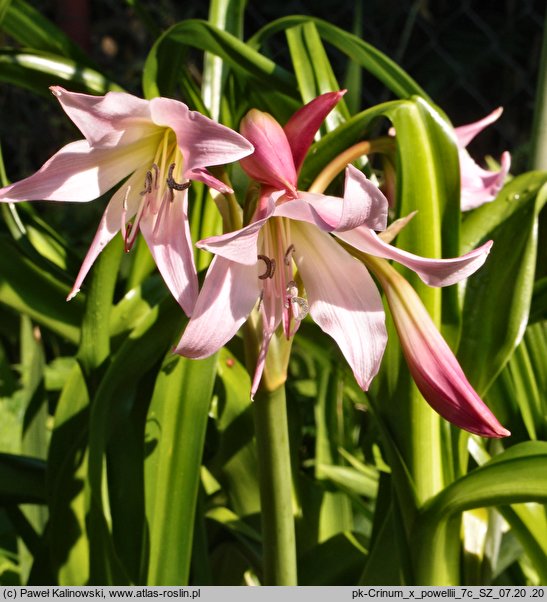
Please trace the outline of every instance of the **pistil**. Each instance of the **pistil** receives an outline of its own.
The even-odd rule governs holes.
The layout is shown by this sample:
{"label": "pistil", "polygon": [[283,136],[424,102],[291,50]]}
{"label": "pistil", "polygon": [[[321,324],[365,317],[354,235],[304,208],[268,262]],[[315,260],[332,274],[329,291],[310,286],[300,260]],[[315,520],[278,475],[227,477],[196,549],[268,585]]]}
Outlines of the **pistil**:
{"label": "pistil", "polygon": [[[259,306],[270,311],[275,307],[280,305],[284,333],[287,339],[292,337],[309,311],[308,303],[304,297],[299,296],[294,274],[295,267],[292,257],[295,251],[295,247],[290,240],[290,221],[283,218],[271,218],[261,233],[262,240],[260,246],[262,253],[257,256],[258,260],[263,261],[266,267],[265,271],[257,276],[263,283],[263,289]],[[264,299],[270,300],[266,305],[262,305]],[[277,309],[274,314],[279,315]]]}

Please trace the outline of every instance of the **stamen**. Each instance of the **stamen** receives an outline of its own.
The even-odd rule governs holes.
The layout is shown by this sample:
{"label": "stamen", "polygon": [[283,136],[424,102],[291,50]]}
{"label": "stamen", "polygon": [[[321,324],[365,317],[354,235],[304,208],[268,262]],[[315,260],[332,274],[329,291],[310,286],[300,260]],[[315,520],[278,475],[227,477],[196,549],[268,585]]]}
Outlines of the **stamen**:
{"label": "stamen", "polygon": [[146,199],[142,199],[132,224],[126,224],[125,220],[127,208],[127,201],[130,189],[129,186],[124,198],[122,214],[122,231],[124,235],[124,249],[126,253],[130,252],[133,246],[140,228],[140,222],[147,204]]}
{"label": "stamen", "polygon": [[[293,299],[292,298],[297,296],[298,294],[298,289],[296,283],[292,280],[287,283],[286,290],[288,298],[288,302],[289,302]],[[287,309],[289,307],[289,303],[287,303],[286,305]]]}
{"label": "stamen", "polygon": [[276,267],[276,263],[275,259],[268,257],[264,255],[258,255],[257,258],[263,261],[266,265],[266,270],[263,274],[258,276],[262,280],[269,278],[273,278],[275,271]]}
{"label": "stamen", "polygon": [[309,312],[309,306],[306,300],[302,297],[294,296],[291,301],[293,316],[296,321],[302,321],[306,316]]}
{"label": "stamen", "polygon": [[284,261],[285,265],[289,266],[291,261],[291,257],[294,252],[295,252],[295,248],[293,244],[291,244],[287,249],[284,255]]}
{"label": "stamen", "polygon": [[159,168],[157,164],[153,162],[152,169],[154,172],[154,188],[156,189],[158,188]]}
{"label": "stamen", "polygon": [[296,321],[302,321],[309,312],[309,306],[306,300],[302,297],[298,297],[298,287],[294,281],[289,281],[286,288],[287,294],[287,299],[284,306],[288,309],[291,308],[293,317]]}
{"label": "stamen", "polygon": [[146,174],[144,186],[144,190],[140,192],[140,195],[143,196],[152,192],[152,174],[150,170],[146,172]]}
{"label": "stamen", "polygon": [[186,182],[181,184],[176,182],[173,177],[173,172],[175,167],[175,163],[171,163],[169,167],[168,172],[168,177],[166,181],[169,188],[173,191],[173,190],[182,191],[188,189],[190,186],[190,182]]}
{"label": "stamen", "polygon": [[122,205],[121,222],[121,232],[125,235],[127,228],[126,220],[127,210],[128,205],[127,204],[128,198],[131,190],[131,186],[128,186],[125,193]]}

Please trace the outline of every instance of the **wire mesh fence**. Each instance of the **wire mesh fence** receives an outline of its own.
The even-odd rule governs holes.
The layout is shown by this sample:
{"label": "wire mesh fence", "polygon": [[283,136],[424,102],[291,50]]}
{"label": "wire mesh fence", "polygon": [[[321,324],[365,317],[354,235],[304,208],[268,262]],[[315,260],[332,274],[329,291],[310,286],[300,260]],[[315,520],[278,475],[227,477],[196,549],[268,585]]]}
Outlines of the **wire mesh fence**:
{"label": "wire mesh fence", "polygon": [[[513,165],[516,172],[525,169],[535,95],[539,59],[546,8],[545,0],[371,0],[288,0],[282,3],[272,0],[249,0],[245,16],[245,35],[249,36],[271,20],[290,14],[305,14],[324,19],[342,28],[357,34],[395,60],[419,82],[457,125],[477,120],[498,106],[504,106],[505,113],[497,125],[483,133],[470,149],[480,155],[489,153],[497,157],[506,148],[513,153]],[[135,11],[136,2],[120,2],[116,0],[90,0],[89,46],[93,57],[106,72],[133,92],[140,92],[134,88],[152,38]],[[138,5],[147,10],[162,29],[184,18],[207,18],[207,4],[183,3],[174,0],[142,0]],[[31,103],[33,109],[25,114],[41,113],[32,99],[21,103],[19,89],[12,94],[3,89],[0,93],[0,109],[12,115],[25,112],[25,102]],[[364,81],[362,99],[364,108],[386,97],[386,91],[370,78]],[[31,4],[59,23],[63,23],[61,12],[62,0],[31,0]],[[15,136],[26,153],[13,150],[25,164],[31,156],[34,143]],[[279,35],[276,47],[270,48],[276,59],[283,60],[287,52],[283,37]],[[345,60],[327,47],[343,84]],[[17,120],[2,124],[2,139],[11,138],[12,129],[17,127]]]}
{"label": "wire mesh fence", "polygon": [[[514,152],[516,162],[524,165],[531,125],[546,6],[543,0],[509,0],[493,2],[486,0],[400,0],[363,0],[359,2],[348,0],[329,0],[318,3],[300,0],[283,3],[282,14],[312,14],[356,33],[395,60],[417,80],[452,119],[456,125],[476,120],[500,105],[506,107],[502,121],[476,141],[476,152],[487,152],[497,155],[507,148]],[[280,15],[279,4],[250,1],[251,26],[257,27]],[[375,103],[382,93],[370,82],[363,87],[363,105]]]}

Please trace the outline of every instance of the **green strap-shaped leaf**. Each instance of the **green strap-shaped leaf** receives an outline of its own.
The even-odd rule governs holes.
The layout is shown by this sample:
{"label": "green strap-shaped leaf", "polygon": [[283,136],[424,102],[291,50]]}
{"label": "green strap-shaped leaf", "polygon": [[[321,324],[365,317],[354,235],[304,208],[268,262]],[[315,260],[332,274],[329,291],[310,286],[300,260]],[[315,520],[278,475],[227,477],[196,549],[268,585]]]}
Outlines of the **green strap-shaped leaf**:
{"label": "green strap-shaped leaf", "polygon": [[[159,274],[155,274],[146,278],[141,285],[129,289],[127,293],[111,310],[109,331],[111,336],[114,340],[114,346],[118,340],[124,341],[127,335],[137,326],[138,322],[142,319],[157,305],[167,297],[168,293],[164,282]],[[137,239],[144,242],[139,248],[145,248],[148,253],[148,248],[143,237]]]}
{"label": "green strap-shaped leaf", "polygon": [[[418,96],[409,101],[390,105],[384,113],[394,125],[397,139],[398,175],[400,182],[398,192],[398,214],[403,217],[414,211],[419,212],[397,238],[397,246],[426,257],[453,257],[459,254],[460,183],[459,178],[459,162],[454,135],[444,117],[435,107]],[[412,275],[412,282],[422,299],[438,297],[434,290],[422,283],[417,276]],[[443,309],[442,324],[458,323],[457,311],[452,307],[452,316]],[[440,311],[432,304],[427,308],[431,311]]]}
{"label": "green strap-shaped leaf", "polygon": [[542,322],[529,325],[522,340],[504,368],[494,381],[487,394],[487,400],[492,406],[493,410],[510,429],[514,440],[519,441],[527,438],[545,440],[547,433],[547,375],[545,369],[547,365],[547,322]]}
{"label": "green strap-shaped leaf", "polygon": [[57,404],[47,463],[47,485],[50,516],[48,533],[51,568],[60,585],[81,585],[87,583],[89,578],[89,542],[86,531],[85,482],[87,471],[87,443],[89,412],[89,395],[80,364],[75,362]]}
{"label": "green strap-shaped leaf", "polygon": [[[211,117],[218,121],[220,116],[221,103],[227,72],[220,57],[206,52],[204,58],[202,89],[202,97]],[[216,27],[241,39],[243,31],[243,19],[245,7],[247,0],[212,0],[209,9],[209,22]]]}
{"label": "green strap-shaped leaf", "polygon": [[334,131],[327,134],[319,141],[313,145],[304,162],[299,179],[299,188],[306,190],[318,174],[330,161],[349,147],[364,139],[374,120],[386,115],[387,112],[395,111],[398,107],[407,101],[391,101],[374,106],[355,115],[342,124]]}
{"label": "green strap-shaped leaf", "polygon": [[446,487],[428,503],[420,513],[414,528],[416,584],[445,585],[438,582],[433,559],[442,558],[445,550],[449,544],[444,539],[445,530],[451,519],[466,510],[482,507],[533,501],[547,503],[547,442],[526,442],[515,446],[495,457],[488,463],[472,471]]}
{"label": "green strap-shaped leaf", "polygon": [[258,472],[256,443],[254,437],[253,410],[249,395],[251,385],[248,373],[242,364],[227,350],[223,349],[219,352],[217,393],[219,398],[217,409],[218,414],[216,423],[219,433],[218,450],[208,464],[208,468],[222,485],[230,501],[230,506],[238,516],[249,516],[260,512],[260,502],[258,484]]}
{"label": "green strap-shaped leaf", "polygon": [[179,306],[169,297],[145,315],[116,353],[98,387],[93,401],[90,420],[88,474],[89,490],[88,500],[91,573],[90,578],[92,584],[130,584],[130,578],[116,551],[108,518],[108,509],[104,505],[105,497],[103,493],[103,469],[109,441],[116,426],[125,419],[135,401],[135,392],[143,376],[152,368],[173,342],[173,336],[180,328],[183,316]]}
{"label": "green strap-shaped leaf", "polygon": [[[237,515],[227,508],[221,506],[217,506],[207,511],[206,515],[207,519],[211,520],[220,524],[232,533],[239,540],[248,545],[252,542],[258,545],[261,541],[261,537],[260,533],[243,521]],[[257,553],[259,547],[253,548],[254,553]]]}
{"label": "green strap-shaped leaf", "polygon": [[529,326],[525,334],[524,338],[529,356],[532,369],[542,401],[544,426],[547,426],[547,372],[544,367],[547,366],[547,320],[543,322]]}
{"label": "green strap-shaped leaf", "polygon": [[405,72],[393,61],[384,54],[358,37],[327,22],[320,19],[306,16],[289,16],[272,22],[267,25],[247,41],[252,48],[260,49],[269,38],[277,33],[296,26],[308,23],[314,23],[320,36],[326,41],[334,46],[377,78],[397,96],[407,98],[413,95],[418,95],[426,99],[429,98],[425,91]]}
{"label": "green strap-shaped leaf", "polygon": [[91,386],[91,393],[94,393],[94,386],[98,379],[98,375],[103,373],[110,356],[110,316],[116,281],[123,252],[123,246],[121,237],[116,237],[109,243],[96,260],[89,278],[85,310],[81,326],[81,333],[80,344],[77,357],[81,364]]}
{"label": "green strap-shaped leaf", "polygon": [[[322,478],[330,481],[343,491],[361,496],[365,496],[374,499],[377,493],[378,481],[377,475],[366,475],[351,467],[347,466],[342,466],[319,464],[316,469],[321,471]],[[375,472],[371,468],[371,473]]]}
{"label": "green strap-shaped leaf", "polygon": [[516,504],[512,506],[501,506],[499,510],[504,519],[509,523],[512,531],[516,536],[521,544],[538,574],[540,583],[547,583],[547,522],[545,512],[545,506],[534,504]]}
{"label": "green strap-shaped leaf", "polygon": [[322,491],[320,507],[318,509],[318,528],[317,541],[322,542],[341,532],[349,530],[353,527],[351,500],[346,493],[349,476],[349,472],[353,470],[346,466],[340,466],[341,460],[337,448],[344,445],[344,417],[341,411],[343,400],[343,378],[342,373],[332,361],[317,368],[318,390],[314,409],[316,429],[315,454],[315,478],[324,481],[330,481],[337,486],[338,491]]}
{"label": "green strap-shaped leaf", "polygon": [[[401,217],[417,210],[417,215],[397,237],[397,246],[422,256],[434,258],[457,256],[459,247],[459,167],[457,150],[451,129],[436,109],[420,98],[385,105],[383,113],[394,125],[397,141],[397,208]],[[412,381],[402,359],[394,326],[388,317],[388,344],[379,379],[374,387],[379,387],[377,409],[389,426],[389,430],[414,479],[418,503],[423,503],[442,486],[445,477],[441,460],[446,454],[441,445],[441,431],[439,418],[427,404]],[[457,338],[460,317],[455,288],[444,291],[426,286],[415,274],[406,269],[401,268],[419,295],[431,317],[439,328],[442,324],[444,333],[452,344]],[[401,483],[396,479],[396,487]]]}
{"label": "green strap-shaped leaf", "polygon": [[197,361],[169,354],[164,362],[157,380],[147,420],[147,441],[152,450],[146,461],[145,472],[146,496],[146,511],[149,528],[149,555],[147,583],[151,585],[188,585],[193,539],[193,528],[199,485],[203,446],[216,369],[217,356]]}
{"label": "green strap-shaped leaf", "polygon": [[543,321],[547,320],[547,275],[535,282],[534,287],[530,310],[529,322],[531,323],[543,320]]}
{"label": "green strap-shaped leaf", "polygon": [[122,88],[97,71],[71,59],[43,52],[30,50],[26,51],[8,50],[0,50],[0,80],[9,83],[25,88],[44,96],[50,96],[49,86],[57,84],[69,83],[72,91],[79,91],[94,94],[104,94],[110,90],[122,91]]}
{"label": "green strap-shaped leaf", "polygon": [[[64,240],[37,216],[31,213],[28,217],[22,214],[25,212],[17,211],[15,204],[3,204],[1,208],[7,226],[11,234],[20,246],[22,251],[40,267],[44,266],[47,270],[51,270],[52,264],[59,268],[59,274],[68,278],[67,272],[76,271],[76,265],[72,265],[74,257],[66,245]],[[21,203],[18,208],[29,208],[29,203]],[[72,271],[68,267],[69,258],[71,265]]]}
{"label": "green strap-shaped leaf", "polygon": [[479,208],[466,218],[462,231],[462,252],[466,252],[491,238],[494,244],[485,265],[467,282],[464,306],[462,336],[458,354],[463,368],[469,379],[480,394],[484,394],[511,355],[523,336],[528,318],[533,290],[537,248],[537,216],[547,200],[547,174],[543,172],[530,172],[514,179],[502,190],[495,201]]}
{"label": "green strap-shaped leaf", "polygon": [[[525,337],[515,350],[507,366],[513,382],[516,400],[528,432],[530,439],[544,439],[546,434],[545,404],[544,399],[545,391],[540,391]],[[539,375],[545,372],[547,358],[543,356],[543,361],[539,366]]]}
{"label": "green strap-shaped leaf", "polygon": [[[509,506],[501,506],[497,508],[502,517],[508,522],[511,528],[511,533],[515,535],[538,574],[540,583],[547,581],[547,518],[544,505],[531,503],[522,503]],[[492,459],[484,447],[484,441],[472,440],[469,443],[469,451],[473,458],[479,465],[483,465]],[[498,384],[500,378],[495,380],[494,387]],[[508,368],[504,370],[505,374]]]}
{"label": "green strap-shaped leaf", "polygon": [[176,75],[172,70],[172,66],[185,51],[186,47],[195,47],[218,56],[233,69],[252,79],[255,85],[265,85],[269,88],[273,87],[290,95],[294,94],[295,82],[292,75],[269,59],[254,50],[236,37],[217,28],[207,22],[198,20],[186,20],[175,25],[168,30],[156,41],[147,58],[143,72],[143,89],[146,97],[150,98],[155,96],[172,94]]}
{"label": "green strap-shaped leaf", "polygon": [[78,297],[67,304],[65,300],[70,288],[59,283],[56,278],[35,266],[33,262],[22,256],[16,244],[6,236],[0,236],[0,302],[8,306],[12,309],[27,315],[39,324],[44,326],[73,343],[78,343],[80,336],[79,326],[83,313],[83,298]]}
{"label": "green strap-shaped leaf", "polygon": [[21,316],[21,334],[20,338],[21,350],[21,392],[25,409],[25,414],[23,424],[22,453],[39,458],[45,458],[48,444],[46,427],[47,411],[44,387],[44,376],[45,354],[39,329],[35,328],[28,316]]}
{"label": "green strap-shaped leaf", "polygon": [[93,67],[89,58],[78,45],[73,42],[64,32],[50,21],[39,11],[23,0],[12,0],[4,16],[1,26],[6,33],[19,42],[22,46],[63,56],[79,63],[83,66]]}
{"label": "green strap-shaped leaf", "polygon": [[0,504],[4,505],[29,503],[34,504],[43,504],[46,502],[45,479],[45,465],[44,461],[34,458],[4,453],[0,453]]}
{"label": "green strap-shaped leaf", "polygon": [[[293,64],[302,98],[305,104],[323,93],[340,89],[314,22],[309,22],[302,25],[288,29],[286,33]],[[324,120],[327,131],[331,131],[350,117],[344,101],[342,99]]]}
{"label": "green strap-shaped leaf", "polygon": [[144,464],[149,448],[143,436],[153,383],[155,375],[151,374],[148,378],[141,380],[138,390],[130,395],[128,399],[119,399],[118,419],[114,424],[108,447],[107,456],[109,507],[112,524],[112,535],[116,552],[132,583],[144,584],[143,550],[146,534],[144,482]]}
{"label": "green strap-shaped leaf", "polygon": [[[207,521],[219,526],[231,535],[238,550],[247,560],[257,574],[260,575],[262,570],[261,547],[261,534],[230,510],[222,506],[218,506],[208,510],[205,516]],[[219,546],[210,554],[213,558],[218,552]]]}
{"label": "green strap-shaped leaf", "polygon": [[[306,552],[299,561],[299,584],[304,586],[339,585],[346,585],[350,583],[355,583],[359,575],[367,555],[365,538],[357,533],[346,532],[336,535]],[[344,559],[340,562],[332,562],[336,558]]]}
{"label": "green strap-shaped leaf", "polygon": [[[361,574],[357,581],[357,585],[394,585],[399,586],[404,584],[401,567],[406,542],[401,545],[401,533],[397,531],[394,517],[393,502],[379,498],[379,502],[386,501],[386,505],[377,508],[374,519],[374,527],[376,531],[369,546],[369,554]],[[386,558],[391,558],[390,562],[386,562]]]}
{"label": "green strap-shaped leaf", "polygon": [[[363,75],[361,67],[358,63],[352,60],[348,60],[345,73],[344,86],[347,90],[347,92],[344,99],[348,107],[349,111],[353,114],[358,112],[361,108],[361,104],[363,85]],[[358,0],[354,5],[354,16],[352,29],[352,33],[359,37],[363,29],[364,4],[364,0]]]}
{"label": "green strap-shaped leaf", "polygon": [[2,25],[3,21],[12,1],[13,0],[0,0],[0,27],[2,27]]}
{"label": "green strap-shaped leaf", "polygon": [[[46,425],[48,415],[47,404],[44,387],[44,371],[45,355],[41,339],[41,333],[24,314],[21,318],[21,375],[22,395],[25,411],[23,422],[21,449],[23,454],[44,460],[47,454],[48,436]],[[35,532],[40,535],[44,533],[44,529],[47,522],[47,508],[42,506],[20,507],[21,519]],[[30,573],[36,550],[28,548],[20,550],[19,560],[23,576]]]}

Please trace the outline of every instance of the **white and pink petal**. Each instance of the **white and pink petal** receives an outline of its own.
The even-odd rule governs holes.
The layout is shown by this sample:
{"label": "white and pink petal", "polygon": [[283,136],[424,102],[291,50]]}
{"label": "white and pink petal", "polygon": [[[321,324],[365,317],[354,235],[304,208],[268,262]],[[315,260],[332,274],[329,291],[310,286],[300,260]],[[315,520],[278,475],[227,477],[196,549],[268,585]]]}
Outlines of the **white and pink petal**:
{"label": "white and pink petal", "polygon": [[63,109],[92,146],[111,146],[119,144],[128,144],[155,135],[160,128],[151,120],[149,101],[137,97],[127,93],[119,92],[109,92],[103,96],[99,96],[70,92],[59,86],[51,86],[51,91],[59,101]]}
{"label": "white and pink petal", "polygon": [[274,286],[271,280],[265,280],[263,287],[263,296],[260,310],[262,322],[262,339],[253,376],[251,387],[251,398],[253,399],[258,389],[264,370],[266,364],[266,360],[272,337],[283,319],[283,306],[281,301],[275,293]]}
{"label": "white and pink petal", "polygon": [[335,197],[322,194],[299,191],[296,199],[279,204],[276,210],[276,215],[314,224],[323,230],[333,232],[343,232],[361,226],[379,230],[385,229],[387,221],[388,203],[382,192],[355,167],[349,165],[346,169],[346,178],[344,198]]}
{"label": "white and pink petal", "polygon": [[326,117],[347,91],[345,90],[334,92],[329,92],[321,95],[309,102],[294,113],[283,128],[291,149],[296,172],[299,172],[301,166],[318,130]]}
{"label": "white and pink petal", "polygon": [[511,155],[506,151],[502,154],[501,161],[501,165],[499,171],[489,171],[482,168],[472,159],[465,149],[461,149],[459,154],[461,175],[461,207],[462,211],[467,211],[478,207],[485,203],[493,201],[503,186],[511,165]]}
{"label": "white and pink petal", "polygon": [[142,198],[140,194],[145,171],[141,170],[131,176],[123,187],[122,187],[113,195],[104,212],[93,240],[87,252],[72,289],[66,300],[72,299],[79,291],[84,280],[98,256],[114,236],[121,230],[123,220],[130,220],[136,213]]}
{"label": "white and pink petal", "polygon": [[258,253],[258,237],[263,226],[274,212],[274,204],[271,200],[267,213],[265,217],[246,226],[239,230],[220,235],[207,238],[197,242],[195,246],[235,262],[250,265],[256,264]]}
{"label": "white and pink petal", "polygon": [[462,147],[466,147],[479,133],[499,119],[503,112],[503,107],[499,107],[482,119],[472,123],[457,127],[454,129],[458,143],[458,146]]}
{"label": "white and pink petal", "polygon": [[54,155],[34,174],[9,186],[0,189],[0,201],[15,202],[27,200],[39,200],[87,202],[99,197],[142,165],[152,162],[149,146],[140,141],[127,146],[108,148],[91,148],[87,141],[81,140],[66,145]]}
{"label": "white and pink petal", "polygon": [[198,294],[198,283],[187,213],[187,190],[175,193],[174,201],[168,196],[172,193],[167,192],[159,211],[156,215],[146,211],[140,222],[140,228],[160,273],[171,293],[187,315],[191,316]]}
{"label": "white and pink petal", "polygon": [[349,230],[361,225],[366,225],[369,229],[380,231],[385,229],[387,225],[389,202],[380,189],[359,170],[349,163],[346,169],[343,210],[340,223],[335,230],[340,231]]}
{"label": "white and pink petal", "polygon": [[227,127],[222,125],[195,111],[191,111],[186,105],[176,100],[164,98],[155,98],[150,101],[152,118],[157,125],[171,128],[175,133],[178,145],[182,152],[184,159],[184,177],[190,179],[197,179],[223,192],[231,189],[203,169],[205,167],[226,164],[239,160],[253,152],[253,146],[244,137]]}
{"label": "white and pink petal", "polygon": [[358,383],[363,389],[367,389],[371,381],[378,371],[387,341],[387,335],[383,305],[377,288],[365,267],[351,256],[326,233],[305,224],[295,224],[292,229],[293,239],[295,248],[294,257],[306,290],[311,317],[328,334],[334,338],[352,369]]}
{"label": "white and pink petal", "polygon": [[432,408],[447,420],[459,427],[479,436],[500,438],[511,434],[501,425],[467,380],[456,358],[434,324],[414,290],[403,277],[396,273],[390,278],[381,280],[401,343],[402,348],[412,376],[424,398]]}
{"label": "white and pink petal", "polygon": [[503,185],[511,164],[511,155],[506,151],[502,154],[500,170],[496,171],[491,171],[483,169],[474,161],[465,148],[480,132],[493,123],[501,116],[503,109],[500,107],[479,121],[455,128],[455,132],[458,146],[461,178],[461,208],[463,212],[473,209],[493,200]]}
{"label": "white and pink petal", "polygon": [[207,357],[213,354],[230,340],[245,321],[259,298],[261,287],[256,264],[251,266],[236,263],[217,255],[213,260],[209,268],[190,320],[175,351],[181,355],[196,359]]}
{"label": "white and pink petal", "polygon": [[451,285],[464,279],[471,275],[483,265],[493,243],[489,241],[478,248],[460,257],[447,259],[434,259],[424,258],[392,246],[385,242],[371,230],[361,226],[351,231],[335,233],[337,237],[359,250],[374,256],[394,260],[416,272],[424,282],[430,286],[439,287]]}
{"label": "white and pink petal", "polygon": [[241,165],[250,177],[259,182],[272,187],[277,190],[284,190],[292,196],[296,196],[297,177],[290,146],[282,127],[271,115],[253,108],[242,120],[240,128],[241,133],[254,145],[254,153],[241,161]]}

